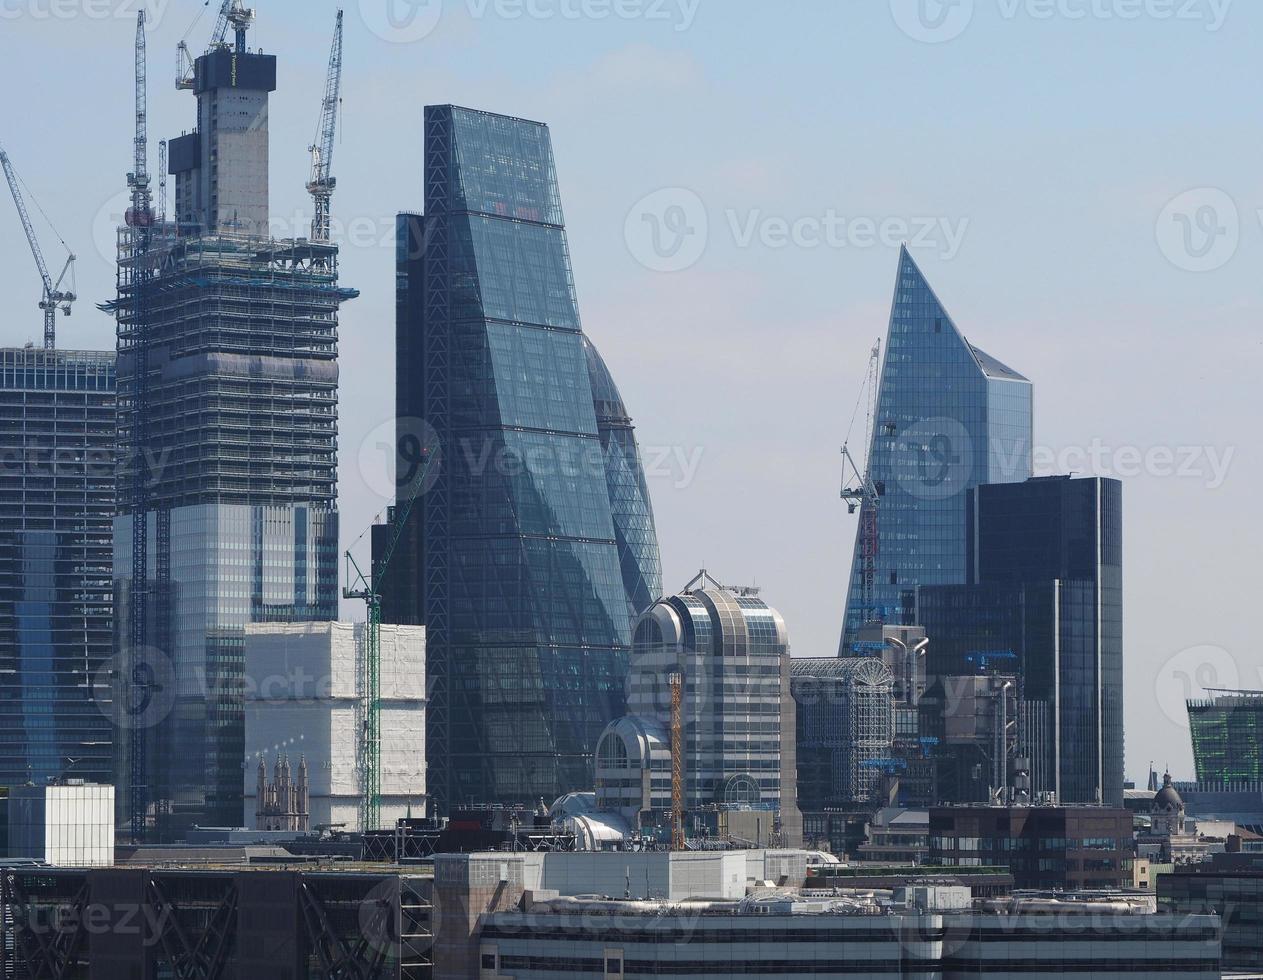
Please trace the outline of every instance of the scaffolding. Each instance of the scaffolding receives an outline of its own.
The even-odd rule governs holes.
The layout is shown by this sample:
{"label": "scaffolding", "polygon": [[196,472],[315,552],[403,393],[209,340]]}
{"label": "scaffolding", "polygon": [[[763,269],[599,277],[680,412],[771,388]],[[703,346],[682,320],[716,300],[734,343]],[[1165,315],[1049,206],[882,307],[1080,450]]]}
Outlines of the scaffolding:
{"label": "scaffolding", "polygon": [[894,678],[889,668],[877,657],[855,658],[797,659],[790,661],[791,686],[797,709],[799,767],[802,774],[798,788],[800,805],[810,808],[869,801],[881,787],[884,763],[890,762],[894,735]]}

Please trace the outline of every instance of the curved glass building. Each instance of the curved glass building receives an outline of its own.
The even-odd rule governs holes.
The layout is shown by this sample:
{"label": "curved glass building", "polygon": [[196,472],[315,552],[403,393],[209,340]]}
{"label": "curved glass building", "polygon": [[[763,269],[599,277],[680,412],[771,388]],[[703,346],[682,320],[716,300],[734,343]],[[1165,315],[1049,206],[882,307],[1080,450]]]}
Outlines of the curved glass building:
{"label": "curved glass building", "polygon": [[598,430],[605,462],[605,474],[623,581],[633,619],[650,606],[662,593],[662,577],[659,550],[651,502],[632,422],[621,395],[605,362],[589,338],[584,336],[584,344]]}
{"label": "curved glass building", "polygon": [[[1025,377],[971,344],[953,322],[905,247],[901,250],[869,458],[869,471],[878,491],[877,546],[870,572],[866,567],[863,534],[857,534],[841,647],[843,657],[852,649],[860,626],[869,621],[910,625],[917,585],[964,584],[966,573],[966,491],[980,484],[1022,482],[1032,475],[1032,385]],[[872,576],[871,599],[865,598],[865,575]]]}
{"label": "curved glass building", "polygon": [[602,728],[625,711],[624,689],[633,609],[657,596],[657,545],[630,424],[604,367],[594,377],[581,326],[548,127],[541,123],[452,106],[425,108],[425,215],[401,215],[398,229],[397,436],[401,481],[417,473],[418,446],[436,454],[383,593],[383,615],[387,622],[424,624],[427,629],[427,789],[441,813],[456,803],[530,803],[590,787],[592,758]]}

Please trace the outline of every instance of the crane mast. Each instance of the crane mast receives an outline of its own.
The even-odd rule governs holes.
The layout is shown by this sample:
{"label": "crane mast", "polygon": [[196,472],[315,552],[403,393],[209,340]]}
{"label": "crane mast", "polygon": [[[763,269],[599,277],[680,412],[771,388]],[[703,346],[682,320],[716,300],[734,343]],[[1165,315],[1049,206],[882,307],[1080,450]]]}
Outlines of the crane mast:
{"label": "crane mast", "polygon": [[361,681],[364,717],[358,749],[362,786],[360,813],[361,831],[377,830],[380,823],[381,789],[380,750],[380,630],[382,611],[381,588],[416,501],[423,491],[429,469],[435,457],[431,446],[421,448],[422,461],[414,476],[408,496],[391,518],[392,531],[384,552],[373,568],[371,578],[363,573],[349,550],[345,554],[348,571],[348,585],[342,589],[342,598],[363,600],[366,605],[366,646]]}
{"label": "crane mast", "polygon": [[870,620],[880,618],[875,602],[876,560],[879,546],[878,527],[878,514],[882,489],[873,479],[871,470],[877,406],[881,342],[879,338],[871,349],[863,389],[859,398],[866,408],[865,436],[866,458],[862,469],[849,449],[849,438],[842,448],[843,464],[843,480],[841,497],[848,505],[848,514],[860,510],[859,542],[861,603],[865,617]]}
{"label": "crane mast", "polygon": [[[56,313],[59,309],[68,317],[71,313],[71,305],[75,300],[73,267],[77,257],[67,249],[68,257],[55,283],[51,278],[20,188],[20,183],[8,154],[0,146],[0,167],[4,172],[29,246],[36,263],[43,289],[39,307],[43,313],[44,333],[44,349],[51,350],[55,348]],[[63,291],[62,287],[68,274],[70,278],[70,288]]]}
{"label": "crane mast", "polygon": [[[138,13],[135,46],[135,125],[133,169],[127,176],[132,202],[125,218],[128,229],[126,266],[120,256],[120,276],[127,275],[132,295],[131,321],[132,339],[132,389],[130,393],[130,440],[134,472],[130,505],[132,528],[131,584],[128,599],[129,630],[123,666],[127,676],[126,687],[134,703],[146,703],[154,688],[156,675],[144,652],[150,642],[148,599],[150,595],[148,560],[148,476],[145,453],[148,423],[149,330],[147,320],[148,293],[152,272],[149,256],[153,218],[147,159],[147,112],[145,17],[143,9]],[[150,798],[147,732],[138,728],[131,730],[128,745],[128,817],[133,841],[144,840]]]}
{"label": "crane mast", "polygon": [[342,76],[343,29],[343,11],[338,9],[335,30],[330,53],[327,76],[317,140],[309,149],[312,156],[311,174],[306,188],[313,198],[313,219],[311,229],[311,241],[326,244],[330,241],[331,197],[337,183],[331,172]]}

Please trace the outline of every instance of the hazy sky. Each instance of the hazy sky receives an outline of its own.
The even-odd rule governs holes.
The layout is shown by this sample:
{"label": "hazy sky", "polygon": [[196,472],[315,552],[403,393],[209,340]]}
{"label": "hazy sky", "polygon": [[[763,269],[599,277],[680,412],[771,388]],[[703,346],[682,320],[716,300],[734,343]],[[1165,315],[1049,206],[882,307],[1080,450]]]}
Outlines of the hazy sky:
{"label": "hazy sky", "polygon": [[[968,338],[1034,380],[1038,469],[1124,476],[1128,776],[1143,780],[1149,761],[1192,775],[1183,696],[1204,686],[1263,686],[1253,627],[1260,531],[1260,267],[1263,263],[1263,129],[1259,122],[1263,5],[1229,0],[499,0],[360,1],[347,3],[343,130],[335,156],[334,229],[343,244],[343,280],[364,294],[342,310],[341,481],[344,543],[353,541],[385,503],[393,376],[393,214],[421,206],[422,105],[450,102],[543,120],[552,130],[583,321],[619,381],[646,454],[668,588],[680,588],[702,564],[727,583],[757,583],[785,616],[796,656],[834,654],[855,527],[838,498],[841,446],[873,339],[885,333],[901,237]],[[131,153],[133,0],[0,0],[0,138],[32,191],[79,255],[77,312],[59,323],[61,347],[112,347],[114,326],[94,305],[113,296],[112,239]],[[271,191],[278,233],[307,233],[307,148],[315,130],[335,6],[332,0],[253,0],[260,15],[250,43],[280,56],[280,89],[272,99]],[[149,7],[151,167],[159,139],[193,127],[192,96],[173,90],[176,42],[188,32],[195,51],[205,45],[216,11],[197,0],[160,0]],[[0,283],[6,296],[0,344],[39,338],[38,283],[12,205],[0,200]],[[50,263],[60,266],[60,246],[40,222]]]}

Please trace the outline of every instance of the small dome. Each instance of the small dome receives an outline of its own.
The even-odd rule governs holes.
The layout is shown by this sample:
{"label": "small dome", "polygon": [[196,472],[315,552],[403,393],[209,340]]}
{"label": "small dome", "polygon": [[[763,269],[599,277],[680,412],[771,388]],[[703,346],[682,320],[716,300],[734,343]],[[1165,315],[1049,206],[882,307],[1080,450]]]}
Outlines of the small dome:
{"label": "small dome", "polygon": [[1169,771],[1164,776],[1163,786],[1155,796],[1153,805],[1155,810],[1178,810],[1184,808],[1184,803],[1178,791],[1174,787]]}

